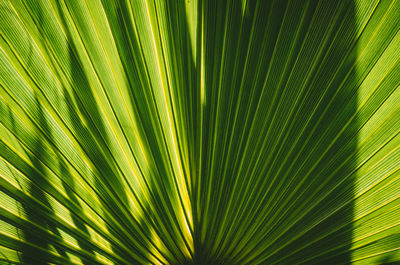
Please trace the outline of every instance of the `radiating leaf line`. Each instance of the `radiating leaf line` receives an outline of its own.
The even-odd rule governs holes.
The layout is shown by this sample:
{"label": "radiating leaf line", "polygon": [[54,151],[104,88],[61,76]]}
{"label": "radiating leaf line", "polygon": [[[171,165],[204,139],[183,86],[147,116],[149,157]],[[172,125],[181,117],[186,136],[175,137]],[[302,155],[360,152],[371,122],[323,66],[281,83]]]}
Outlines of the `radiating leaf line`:
{"label": "radiating leaf line", "polygon": [[400,261],[399,154],[400,55],[397,48],[400,40],[399,0],[349,0],[342,2],[303,0],[295,1],[223,0],[219,1],[197,0],[180,1],[140,0],[80,0],[66,1],[44,0],[0,0],[0,65],[0,263],[29,264],[381,264]]}

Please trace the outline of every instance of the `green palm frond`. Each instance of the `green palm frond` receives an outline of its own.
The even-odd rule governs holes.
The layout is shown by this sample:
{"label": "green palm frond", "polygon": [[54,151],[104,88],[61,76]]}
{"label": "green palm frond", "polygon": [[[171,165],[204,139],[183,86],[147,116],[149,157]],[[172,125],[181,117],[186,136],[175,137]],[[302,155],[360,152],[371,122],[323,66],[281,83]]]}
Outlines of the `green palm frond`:
{"label": "green palm frond", "polygon": [[269,264],[398,264],[400,257],[400,0],[287,0],[4,0],[0,0],[0,264]]}

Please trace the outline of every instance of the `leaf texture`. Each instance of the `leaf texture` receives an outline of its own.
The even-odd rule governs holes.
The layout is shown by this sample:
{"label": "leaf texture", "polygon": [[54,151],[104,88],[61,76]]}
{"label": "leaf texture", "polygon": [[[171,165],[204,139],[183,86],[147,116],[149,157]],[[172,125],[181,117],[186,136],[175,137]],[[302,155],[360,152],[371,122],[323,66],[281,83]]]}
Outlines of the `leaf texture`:
{"label": "leaf texture", "polygon": [[177,0],[0,0],[0,264],[299,264],[396,264],[400,259],[400,0],[284,0]]}

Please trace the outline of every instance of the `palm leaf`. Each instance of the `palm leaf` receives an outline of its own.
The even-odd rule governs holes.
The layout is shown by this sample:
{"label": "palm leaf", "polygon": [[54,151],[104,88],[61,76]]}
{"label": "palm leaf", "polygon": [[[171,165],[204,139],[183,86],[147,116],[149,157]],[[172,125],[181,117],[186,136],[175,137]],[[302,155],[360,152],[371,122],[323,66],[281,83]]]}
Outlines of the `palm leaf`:
{"label": "palm leaf", "polygon": [[400,3],[395,0],[295,1],[221,0],[217,1],[107,0],[0,0],[0,264],[394,264],[400,261]]}

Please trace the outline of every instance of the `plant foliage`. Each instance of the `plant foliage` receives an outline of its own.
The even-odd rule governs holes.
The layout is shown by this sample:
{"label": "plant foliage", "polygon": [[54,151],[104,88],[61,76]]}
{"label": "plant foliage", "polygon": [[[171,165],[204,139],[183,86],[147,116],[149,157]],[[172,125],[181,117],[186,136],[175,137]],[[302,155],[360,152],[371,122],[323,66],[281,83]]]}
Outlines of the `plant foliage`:
{"label": "plant foliage", "polygon": [[400,0],[88,0],[0,0],[0,264],[196,264],[201,265],[284,264],[399,264],[400,254]]}

